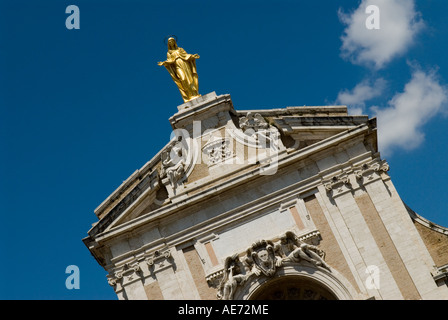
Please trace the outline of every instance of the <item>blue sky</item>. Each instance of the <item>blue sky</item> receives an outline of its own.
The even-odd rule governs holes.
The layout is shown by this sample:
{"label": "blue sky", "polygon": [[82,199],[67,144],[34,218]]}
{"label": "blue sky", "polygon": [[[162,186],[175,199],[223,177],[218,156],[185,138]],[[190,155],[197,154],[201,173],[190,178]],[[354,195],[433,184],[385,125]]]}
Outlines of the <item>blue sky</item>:
{"label": "blue sky", "polygon": [[[169,140],[171,129],[168,119],[182,102],[180,94],[164,68],[156,64],[166,58],[165,36],[177,35],[179,46],[202,57],[197,61],[200,93],[231,94],[235,109],[278,108],[289,106],[347,104],[351,114],[360,113],[378,117],[378,125],[384,134],[380,138],[380,152],[389,163],[392,180],[403,200],[418,213],[437,224],[448,227],[448,213],[446,209],[448,170],[447,107],[448,55],[448,4],[445,0],[311,1],[158,1],[117,0],[29,1],[0,1],[0,199],[2,204],[0,230],[1,275],[0,299],[117,299],[113,290],[107,283],[105,271],[97,264],[81,240],[96,220],[93,210],[126,179],[156,154]],[[362,23],[368,15],[362,10],[369,3],[380,8],[380,30],[368,30]],[[68,290],[65,286],[67,265],[78,265],[80,272],[80,289]],[[65,25],[67,5],[77,5],[80,10],[80,29],[68,30]]]}

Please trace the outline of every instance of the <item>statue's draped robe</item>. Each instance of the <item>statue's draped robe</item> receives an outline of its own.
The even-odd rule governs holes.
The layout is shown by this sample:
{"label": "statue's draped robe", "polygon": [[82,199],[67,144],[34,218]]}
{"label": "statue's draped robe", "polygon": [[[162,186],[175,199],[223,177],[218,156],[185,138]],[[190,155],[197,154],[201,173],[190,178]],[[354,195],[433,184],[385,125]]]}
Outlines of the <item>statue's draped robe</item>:
{"label": "statue's draped robe", "polygon": [[167,56],[167,60],[163,64],[166,68],[174,81],[178,87],[183,99],[186,102],[200,96],[198,92],[198,77],[196,69],[195,57],[191,54],[186,53],[186,51],[182,48],[179,47],[175,49],[168,50]]}

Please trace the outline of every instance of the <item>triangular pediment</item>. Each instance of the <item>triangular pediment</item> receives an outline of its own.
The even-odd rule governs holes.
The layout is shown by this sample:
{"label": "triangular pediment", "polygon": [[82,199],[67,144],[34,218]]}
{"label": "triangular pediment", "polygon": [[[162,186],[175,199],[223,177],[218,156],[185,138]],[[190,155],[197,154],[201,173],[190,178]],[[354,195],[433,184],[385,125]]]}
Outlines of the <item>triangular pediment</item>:
{"label": "triangular pediment", "polygon": [[152,159],[130,177],[94,211],[100,220],[88,233],[96,234],[113,228],[171,205],[188,202],[191,197],[199,197],[204,190],[219,189],[218,186],[241,175],[247,174],[257,169],[269,168],[273,161],[316,145],[318,150],[322,141],[330,141],[335,137],[362,126],[377,127],[367,116],[348,116],[346,106],[289,107],[277,109],[247,110],[235,111],[229,95],[218,96],[213,93],[179,107],[179,112],[169,119],[174,130],[173,139]]}

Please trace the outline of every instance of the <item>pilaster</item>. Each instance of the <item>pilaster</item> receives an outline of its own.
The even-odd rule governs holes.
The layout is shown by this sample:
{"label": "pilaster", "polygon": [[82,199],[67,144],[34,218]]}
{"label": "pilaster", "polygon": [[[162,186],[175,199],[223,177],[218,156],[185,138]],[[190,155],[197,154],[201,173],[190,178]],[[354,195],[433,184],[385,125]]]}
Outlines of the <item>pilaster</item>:
{"label": "pilaster", "polygon": [[[365,221],[353,196],[351,177],[348,173],[343,172],[323,182],[327,194],[331,201],[339,211],[339,228],[342,228],[341,232],[346,233],[343,237],[344,241],[351,240],[349,253],[353,258],[354,266],[359,277],[363,282],[365,288],[369,295],[378,297],[382,299],[393,299],[402,298],[401,293],[391,274],[383,257]],[[380,275],[380,282],[377,289],[375,289],[376,285],[367,285],[370,275],[368,271],[372,266],[379,268]]]}
{"label": "pilaster", "polygon": [[448,299],[448,294],[446,290],[438,290],[437,286],[430,272],[433,268],[433,262],[418,233],[410,218],[406,208],[396,192],[390,179],[386,173],[389,169],[387,163],[384,162],[380,163],[375,163],[365,166],[357,171],[357,179],[369,195],[403,262],[422,299]]}

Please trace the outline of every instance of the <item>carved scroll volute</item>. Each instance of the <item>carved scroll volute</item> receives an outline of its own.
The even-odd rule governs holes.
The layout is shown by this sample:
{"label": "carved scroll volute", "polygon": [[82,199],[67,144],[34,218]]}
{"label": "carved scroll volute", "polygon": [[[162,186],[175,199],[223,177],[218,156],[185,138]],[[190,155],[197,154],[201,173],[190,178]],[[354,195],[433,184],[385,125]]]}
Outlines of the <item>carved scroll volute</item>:
{"label": "carved scroll volute", "polygon": [[152,273],[156,273],[157,272],[173,266],[174,265],[170,250],[168,249],[163,250],[165,251],[161,251],[157,250],[150,256],[145,259],[146,262],[149,268]]}
{"label": "carved scroll volute", "polygon": [[325,188],[328,192],[333,192],[340,193],[344,191],[344,189],[349,188],[351,185],[349,177],[347,173],[343,172],[343,173],[336,176],[334,176],[330,179],[326,180],[323,180],[323,184]]}
{"label": "carved scroll volute", "polygon": [[129,283],[135,280],[140,279],[142,275],[142,271],[138,262],[139,261],[132,261],[124,264],[116,269],[115,272],[110,273],[107,277],[109,285],[116,288],[116,290]]}
{"label": "carved scroll volute", "polygon": [[374,160],[373,162],[364,164],[361,166],[354,169],[355,176],[359,183],[364,183],[375,180],[375,178],[380,178],[384,174],[385,174],[389,171],[389,167],[388,163],[384,160],[380,161],[381,160]]}

